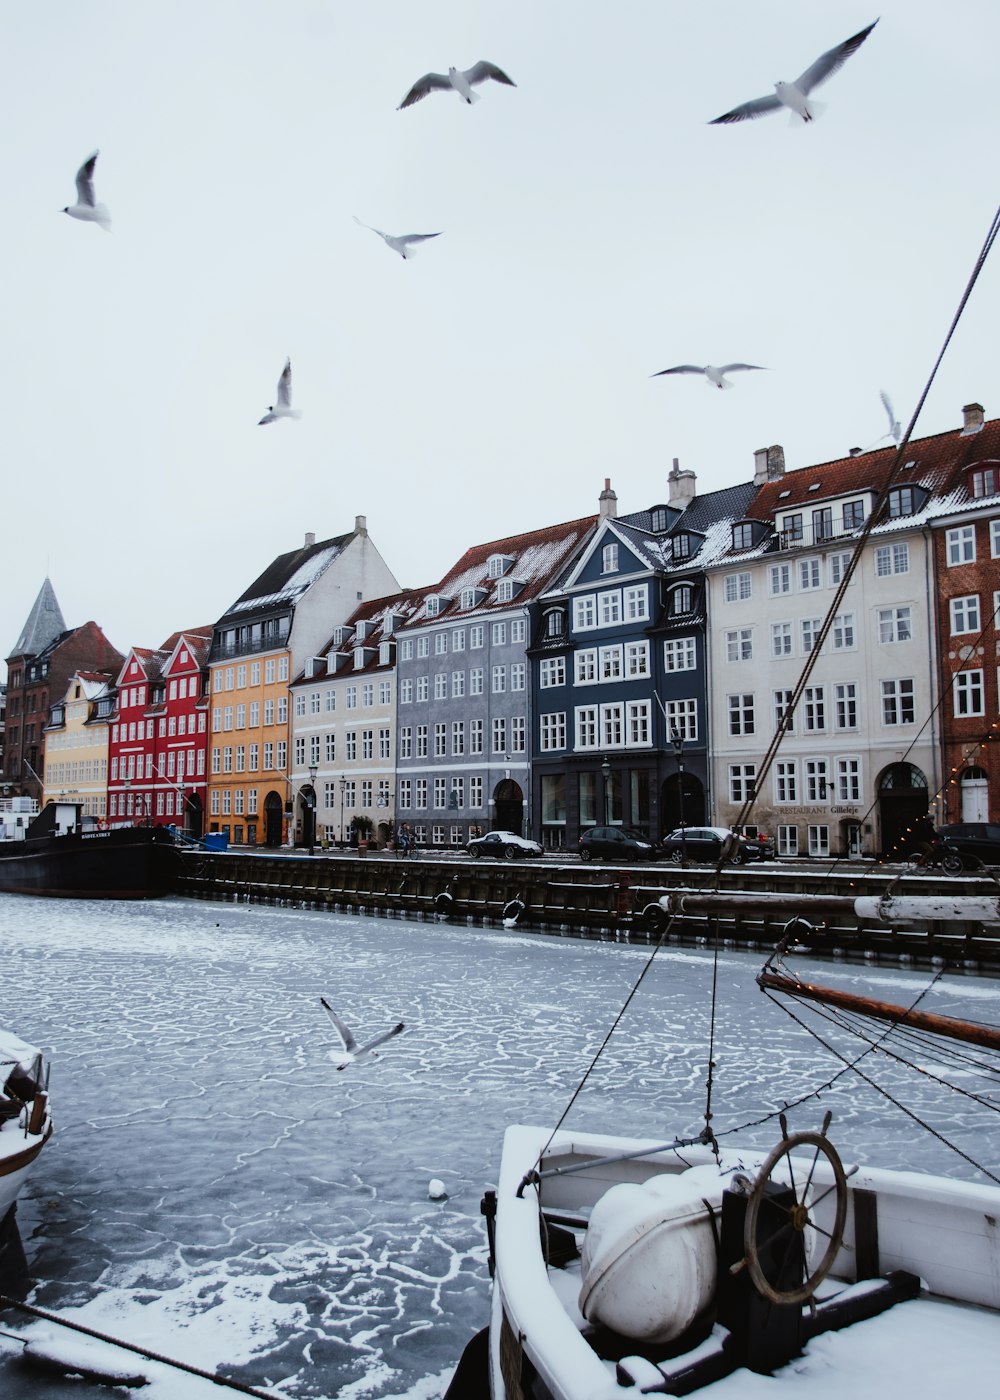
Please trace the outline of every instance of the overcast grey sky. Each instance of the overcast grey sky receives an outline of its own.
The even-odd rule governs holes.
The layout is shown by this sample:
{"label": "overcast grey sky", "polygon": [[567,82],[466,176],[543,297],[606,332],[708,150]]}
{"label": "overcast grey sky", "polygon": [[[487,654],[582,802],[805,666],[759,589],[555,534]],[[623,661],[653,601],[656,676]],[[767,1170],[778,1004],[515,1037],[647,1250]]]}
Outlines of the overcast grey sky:
{"label": "overcast grey sky", "polygon": [[[999,200],[1000,105],[996,80],[1000,9],[994,0],[816,0],[615,0],[426,0],[283,0],[52,0],[2,8],[0,105],[7,141],[0,256],[6,275],[0,329],[5,389],[0,653],[7,654],[48,571],[69,626],[95,618],[118,647],[158,645],[175,628],[212,622],[277,553],[350,529],[358,513],[402,586],[433,583],[469,544],[589,514],[608,475],[624,512],[662,500],[674,456],[709,490],[750,478],[755,448],[781,442],[790,469],[840,456],[884,433],[883,387],[906,425]],[[962,404],[976,399],[994,416],[999,263],[988,265],[917,430],[925,434],[958,426]],[[709,119],[789,78],[881,14],[870,39],[817,94],[828,110],[808,128],[783,113],[736,126],[709,126]],[[471,109],[447,93],[395,110],[416,77],[483,58],[502,66],[518,87],[487,84]],[[114,219],[111,234],[63,216],[78,165],[97,147],[96,191]],[[698,379],[648,377],[680,361],[767,365],[722,394]],[[288,354],[302,420],[257,427]],[[444,231],[405,263],[351,216],[394,233]]]}

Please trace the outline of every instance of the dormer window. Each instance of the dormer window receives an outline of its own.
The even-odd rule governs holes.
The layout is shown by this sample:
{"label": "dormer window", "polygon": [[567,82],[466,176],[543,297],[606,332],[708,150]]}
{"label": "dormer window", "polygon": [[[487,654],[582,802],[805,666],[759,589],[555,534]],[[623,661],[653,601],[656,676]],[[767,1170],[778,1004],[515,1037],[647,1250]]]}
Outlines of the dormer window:
{"label": "dormer window", "polygon": [[916,504],[914,488],[910,486],[893,488],[888,494],[887,513],[890,518],[898,518],[911,515],[915,512]]}
{"label": "dormer window", "polygon": [[686,533],[682,533],[675,536],[672,541],[672,556],[675,561],[681,561],[690,558],[691,552],[691,542],[690,535]]}
{"label": "dormer window", "polygon": [[460,596],[460,608],[463,610],[469,610],[478,606],[486,596],[486,590],[475,587],[462,589]]}
{"label": "dormer window", "polygon": [[565,613],[560,609],[552,609],[546,613],[545,618],[544,635],[549,638],[557,638],[565,636]]}
{"label": "dormer window", "polygon": [[490,557],[488,563],[488,575],[490,579],[499,579],[504,575],[513,563],[513,556],[497,554]]}
{"label": "dormer window", "polygon": [[670,616],[678,616],[691,613],[693,609],[694,590],[692,585],[685,583],[672,588],[668,595],[668,606],[667,611]]}
{"label": "dormer window", "polygon": [[846,533],[861,528],[865,517],[864,502],[860,500],[845,502],[843,509],[843,528]]}
{"label": "dormer window", "polygon": [[393,643],[386,641],[382,641],[379,646],[379,665],[389,665],[392,661]]}
{"label": "dormer window", "polygon": [[440,595],[432,595],[426,599],[425,610],[426,617],[437,617],[441,611],[441,599]]}
{"label": "dormer window", "polygon": [[753,526],[748,522],[739,522],[732,527],[732,549],[737,550],[743,550],[750,549],[753,545]]}
{"label": "dormer window", "polygon": [[334,629],[331,640],[334,647],[342,647],[348,640],[352,633],[352,629],[345,626],[340,626]]}
{"label": "dormer window", "polygon": [[972,497],[977,498],[992,496],[1000,489],[1000,469],[995,463],[990,465],[977,467],[969,473],[969,490]]}
{"label": "dormer window", "polygon": [[604,546],[602,550],[602,574],[614,573],[618,571],[619,565],[619,552],[617,543],[609,543]]}
{"label": "dormer window", "polygon": [[652,510],[651,515],[651,531],[659,533],[665,531],[668,526],[668,514],[665,507],[657,507]]}
{"label": "dormer window", "polygon": [[521,582],[512,578],[506,578],[500,580],[497,585],[496,596],[498,602],[511,602],[521,590],[523,586]]}

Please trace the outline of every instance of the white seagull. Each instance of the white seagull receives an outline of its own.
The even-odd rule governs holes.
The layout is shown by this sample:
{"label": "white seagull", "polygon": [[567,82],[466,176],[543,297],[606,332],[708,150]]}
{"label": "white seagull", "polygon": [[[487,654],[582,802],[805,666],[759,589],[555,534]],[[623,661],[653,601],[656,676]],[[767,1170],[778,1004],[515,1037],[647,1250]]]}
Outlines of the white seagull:
{"label": "white seagull", "polygon": [[289,358],[286,362],[277,386],[277,402],[270,407],[268,413],[258,421],[258,425],[264,425],[285,418],[300,419],[302,415],[301,411],[291,408],[291,367]]}
{"label": "white seagull", "polygon": [[468,70],[460,70],[454,67],[449,68],[447,75],[432,72],[426,74],[413,85],[397,109],[401,110],[421,100],[434,90],[455,91],[467,105],[479,100],[479,94],[472,92],[472,87],[490,79],[502,84],[516,87],[515,83],[499,67],[485,60],[481,60]]}
{"label": "white seagull", "polygon": [[710,122],[709,124],[728,124],[752,119],[785,108],[805,122],[811,121],[822,108],[822,104],[808,103],[810,93],[835,73],[862,44],[878,22],[877,19],[865,29],[823,54],[792,83],[779,81],[774,84],[775,94],[746,102]]}
{"label": "white seagull", "polygon": [[880,392],[880,398],[888,416],[889,424],[889,433],[885,436],[890,436],[893,440],[894,444],[898,447],[900,443],[902,435],[901,423],[895,419],[893,408],[887,393],[884,390]]}
{"label": "white seagull", "polygon": [[77,203],[66,207],[61,211],[72,217],[80,220],[98,224],[105,231],[110,231],[111,220],[106,206],[95,202],[93,179],[94,171],[99,151],[95,151],[78,170],[76,177]]}
{"label": "white seagull", "polygon": [[333,1052],[331,1058],[341,1061],[335,1065],[338,1071],[344,1070],[357,1059],[366,1054],[371,1053],[377,1058],[376,1047],[404,1031],[404,1023],[400,1022],[390,1029],[360,1047],[354,1035],[325,999],[321,997],[321,1003],[336,1028],[344,1046],[343,1053]]}
{"label": "white seagull", "polygon": [[708,383],[721,390],[727,390],[735,387],[725,376],[730,373],[738,371],[765,369],[765,367],[742,363],[731,363],[721,366],[707,365],[703,366],[689,365],[679,365],[659,372],[649,377],[659,377],[664,375],[683,374],[700,374],[704,375]]}
{"label": "white seagull", "polygon": [[374,232],[380,236],[389,248],[398,253],[405,260],[412,258],[415,250],[409,245],[418,244],[440,236],[440,232],[424,234],[391,235],[364,223],[357,216],[353,216],[355,221],[360,226]]}

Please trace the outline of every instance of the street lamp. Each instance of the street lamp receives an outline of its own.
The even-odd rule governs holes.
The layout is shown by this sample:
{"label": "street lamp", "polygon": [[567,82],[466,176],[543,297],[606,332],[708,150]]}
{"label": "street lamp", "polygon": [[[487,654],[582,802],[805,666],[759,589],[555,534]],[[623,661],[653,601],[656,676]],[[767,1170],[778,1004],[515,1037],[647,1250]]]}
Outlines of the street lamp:
{"label": "street lamp", "polygon": [[605,756],[602,760],[601,766],[601,770],[603,778],[604,788],[605,825],[611,825],[611,794],[610,785],[611,767],[609,759]]}
{"label": "street lamp", "polygon": [[312,856],[314,851],[316,828],[316,819],[317,803],[316,784],[318,769],[317,764],[310,764],[308,772],[311,791],[311,805],[308,855]]}
{"label": "street lamp", "polygon": [[346,775],[339,778],[341,805],[340,840],[341,849],[344,849],[344,810],[345,794],[347,783]]}
{"label": "street lamp", "polygon": [[683,737],[677,728],[672,728],[670,734],[670,741],[676,757],[678,769],[678,790],[681,838],[681,862],[682,866],[686,865],[686,838],[683,749],[684,741]]}

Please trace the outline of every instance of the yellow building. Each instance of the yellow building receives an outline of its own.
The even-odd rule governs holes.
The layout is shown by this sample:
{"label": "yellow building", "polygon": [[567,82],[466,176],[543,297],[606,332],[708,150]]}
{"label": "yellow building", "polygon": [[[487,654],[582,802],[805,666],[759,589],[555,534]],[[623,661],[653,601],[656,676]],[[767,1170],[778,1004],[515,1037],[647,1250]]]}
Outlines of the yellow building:
{"label": "yellow building", "polygon": [[108,747],[109,725],[116,704],[111,673],[79,671],[71,677],[64,697],[52,707],[51,718],[45,729],[45,779],[41,805],[54,801],[64,801],[82,804],[84,815],[100,820],[107,816]]}
{"label": "yellow building", "polygon": [[362,601],[398,592],[398,585],[368,535],[364,516],[357,516],[353,532],[317,543],[313,534],[306,534],[303,547],[277,557],[215,624],[209,661],[211,694],[208,789],[208,831],[225,833],[234,844],[279,846],[288,839],[288,817],[291,812],[289,681],[303,670],[306,658],[317,655],[335,627],[345,622]]}

